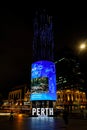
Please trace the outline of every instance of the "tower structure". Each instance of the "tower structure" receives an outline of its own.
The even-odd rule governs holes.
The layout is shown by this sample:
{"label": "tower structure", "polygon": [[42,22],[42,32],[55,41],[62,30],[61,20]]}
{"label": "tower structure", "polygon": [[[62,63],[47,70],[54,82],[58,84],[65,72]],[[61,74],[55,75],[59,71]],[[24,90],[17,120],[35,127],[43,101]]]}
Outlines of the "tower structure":
{"label": "tower structure", "polygon": [[33,46],[33,53],[32,51],[33,55],[32,53],[33,57],[33,61],[45,60],[54,61],[54,42],[53,35],[53,31],[52,27],[53,29],[52,20],[52,16],[49,16],[47,15],[45,10],[40,11],[36,12],[34,20],[34,24],[32,25],[34,25],[33,29],[34,27],[34,31]]}
{"label": "tower structure", "polygon": [[[53,107],[53,101],[55,101],[57,97],[56,96],[56,75],[54,59],[54,45],[53,32],[52,17],[46,14],[48,13],[44,10],[38,10],[40,11],[36,12],[35,17],[33,23],[34,21],[34,33],[32,49],[32,57],[33,57],[32,61],[31,76],[31,95],[30,99],[32,102],[32,107],[37,107],[39,103],[39,105],[40,109],[42,107]],[[45,81],[47,82],[44,82]]]}

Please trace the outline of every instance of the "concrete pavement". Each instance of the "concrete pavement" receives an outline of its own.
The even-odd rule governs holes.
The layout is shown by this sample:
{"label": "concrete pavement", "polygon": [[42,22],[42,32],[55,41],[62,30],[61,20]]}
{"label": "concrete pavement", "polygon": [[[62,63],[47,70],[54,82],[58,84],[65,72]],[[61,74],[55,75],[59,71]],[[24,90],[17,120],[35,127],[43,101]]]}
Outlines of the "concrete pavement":
{"label": "concrete pavement", "polygon": [[[13,121],[9,121],[8,115],[7,117],[3,116],[0,116],[0,130],[66,130],[64,122],[62,118],[54,117],[56,118],[50,117],[41,117],[43,118],[39,117],[24,117],[20,116],[15,118]],[[69,125],[67,126],[67,130],[87,130],[87,120],[81,119],[69,119]]]}

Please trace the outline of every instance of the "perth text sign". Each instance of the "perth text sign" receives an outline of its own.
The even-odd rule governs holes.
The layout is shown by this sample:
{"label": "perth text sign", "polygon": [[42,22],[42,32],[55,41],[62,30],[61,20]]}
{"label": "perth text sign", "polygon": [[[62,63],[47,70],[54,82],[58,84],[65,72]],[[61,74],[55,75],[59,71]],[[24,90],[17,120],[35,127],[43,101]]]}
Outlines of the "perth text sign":
{"label": "perth text sign", "polygon": [[53,108],[32,108],[32,116],[36,115],[37,116],[52,116],[53,114]]}

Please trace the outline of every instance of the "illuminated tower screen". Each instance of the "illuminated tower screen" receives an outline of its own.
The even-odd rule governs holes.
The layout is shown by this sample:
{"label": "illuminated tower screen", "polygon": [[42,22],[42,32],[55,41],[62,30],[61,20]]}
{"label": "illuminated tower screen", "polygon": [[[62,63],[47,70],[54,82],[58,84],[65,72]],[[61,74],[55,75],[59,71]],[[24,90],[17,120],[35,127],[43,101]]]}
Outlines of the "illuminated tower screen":
{"label": "illuminated tower screen", "polygon": [[38,61],[32,64],[31,73],[31,95],[30,99],[31,101],[40,100],[56,100],[56,79],[55,64],[53,62],[47,61]]}

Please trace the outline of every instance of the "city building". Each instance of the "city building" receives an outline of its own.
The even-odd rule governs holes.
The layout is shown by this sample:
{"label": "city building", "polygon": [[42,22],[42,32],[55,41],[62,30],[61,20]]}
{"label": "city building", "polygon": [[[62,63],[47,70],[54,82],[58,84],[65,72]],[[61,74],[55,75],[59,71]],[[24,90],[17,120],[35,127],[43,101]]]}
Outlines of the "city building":
{"label": "city building", "polygon": [[59,107],[63,107],[61,108],[68,107],[69,110],[79,109],[84,108],[86,108],[86,101],[85,84],[85,80],[84,75],[81,71],[80,64],[77,58],[73,54],[73,56],[69,53],[67,51],[67,56],[66,54],[57,61],[54,63],[56,63],[57,79],[57,97],[56,106]]}
{"label": "city building", "polygon": [[8,100],[12,101],[10,100],[13,100],[14,102],[19,101],[17,102],[22,103],[23,99],[24,101],[24,96],[27,91],[27,84],[23,84],[25,85],[21,85],[13,87],[12,88],[10,92],[9,91]]}
{"label": "city building", "polygon": [[24,85],[21,85],[13,87],[12,88],[9,92],[8,95],[8,99],[7,100],[3,100],[3,102],[2,109],[8,111],[12,110],[17,113],[21,112],[24,113],[22,112],[26,113],[24,112],[29,112],[31,108],[30,96],[30,92],[27,86],[27,84],[22,84]]}

